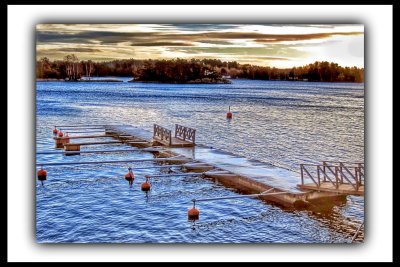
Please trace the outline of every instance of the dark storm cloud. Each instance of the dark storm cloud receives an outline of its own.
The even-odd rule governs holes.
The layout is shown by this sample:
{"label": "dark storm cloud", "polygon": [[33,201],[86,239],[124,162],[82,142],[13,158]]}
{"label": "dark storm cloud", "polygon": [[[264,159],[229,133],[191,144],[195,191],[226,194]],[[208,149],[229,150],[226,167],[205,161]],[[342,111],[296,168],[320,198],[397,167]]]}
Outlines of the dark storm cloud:
{"label": "dark storm cloud", "polygon": [[[289,41],[299,41],[326,38],[335,35],[349,35],[364,34],[361,32],[344,32],[301,34],[266,34],[251,32],[218,32],[196,33],[191,34],[185,33],[141,32],[119,32],[97,31],[88,31],[73,33],[65,33],[45,31],[37,31],[37,39],[38,43],[49,43],[53,42],[64,43],[81,43],[86,44],[95,42],[99,42],[103,44],[112,44],[130,41],[136,46],[140,46],[141,43],[155,44],[147,46],[156,46],[157,42],[162,43],[167,43],[175,41],[190,41],[188,42],[198,41],[207,42],[208,39],[210,43],[215,39],[218,41],[233,39],[250,39],[262,43]],[[179,42],[178,46],[184,44],[189,44],[185,42]]]}
{"label": "dark storm cloud", "polygon": [[37,31],[37,41],[41,43],[57,42],[68,43],[93,43],[93,41],[98,41],[102,43],[109,43],[109,44],[122,42],[129,41],[134,38],[145,38],[150,37],[156,33],[142,32],[119,32],[97,31],[89,31],[73,33],[65,33],[45,31],[46,32]]}
{"label": "dark storm cloud", "polygon": [[85,48],[79,47],[77,48],[62,48],[46,49],[46,51],[51,52],[63,52],[72,53],[89,52],[103,52],[103,50],[99,49],[89,48]]}
{"label": "dark storm cloud", "polygon": [[193,46],[193,44],[188,42],[146,42],[140,43],[135,42],[137,43],[132,43],[131,46]]}
{"label": "dark storm cloud", "polygon": [[232,45],[232,42],[224,40],[199,40],[197,41],[205,44],[208,44],[223,45]]}
{"label": "dark storm cloud", "polygon": [[243,25],[225,24],[163,24],[167,26],[171,26],[178,30],[182,30],[199,31],[213,31],[237,28]]}
{"label": "dark storm cloud", "polygon": [[257,42],[264,43],[276,42],[289,41],[301,41],[306,40],[321,39],[330,37],[334,35],[353,35],[362,34],[364,33],[352,32],[339,32],[335,33],[325,33],[305,34],[294,34],[276,35],[272,35],[264,34],[265,38],[266,39],[258,39],[254,40]]}
{"label": "dark storm cloud", "polygon": [[291,41],[300,41],[305,40],[318,39],[330,37],[336,35],[351,35],[364,34],[361,32],[340,32],[324,33],[302,34],[266,34],[251,32],[208,32],[210,33],[188,34],[170,34],[167,36],[177,39],[194,40],[192,41],[199,40],[200,37],[204,40],[211,39],[251,39],[262,42],[273,40],[274,42]]}

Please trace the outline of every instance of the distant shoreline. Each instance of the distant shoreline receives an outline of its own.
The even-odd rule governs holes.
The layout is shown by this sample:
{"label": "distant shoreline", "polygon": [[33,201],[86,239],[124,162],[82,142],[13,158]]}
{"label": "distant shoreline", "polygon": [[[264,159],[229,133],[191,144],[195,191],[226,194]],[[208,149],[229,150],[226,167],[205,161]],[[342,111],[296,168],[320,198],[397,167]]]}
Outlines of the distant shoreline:
{"label": "distant shoreline", "polygon": [[232,83],[230,80],[226,79],[221,80],[209,79],[196,79],[198,80],[193,80],[182,82],[177,81],[175,82],[154,81],[146,81],[134,80],[130,80],[127,82],[134,83],[148,83],[167,84],[228,84]]}
{"label": "distant shoreline", "polygon": [[72,81],[61,79],[45,79],[40,78],[36,79],[36,82],[125,82],[122,80],[114,79],[110,79],[92,80],[80,80]]}
{"label": "distant shoreline", "polygon": [[[339,81],[332,82],[326,81],[316,81],[294,80],[265,80],[261,79],[255,80],[257,79],[234,78],[236,79],[232,79],[226,80],[230,82],[228,82],[216,81],[218,82],[192,81],[182,83],[178,82],[173,82],[151,81],[146,81],[130,80],[126,82],[133,83],[141,83],[174,84],[228,84],[233,82],[230,80],[238,80],[261,81],[266,81],[289,82],[299,82],[322,83],[364,83],[362,82]],[[62,79],[46,79],[38,78],[37,77],[36,82],[84,82],[88,83],[93,82],[125,82],[122,80],[113,79],[95,80],[84,80],[70,81]],[[123,77],[125,76],[120,76]]]}

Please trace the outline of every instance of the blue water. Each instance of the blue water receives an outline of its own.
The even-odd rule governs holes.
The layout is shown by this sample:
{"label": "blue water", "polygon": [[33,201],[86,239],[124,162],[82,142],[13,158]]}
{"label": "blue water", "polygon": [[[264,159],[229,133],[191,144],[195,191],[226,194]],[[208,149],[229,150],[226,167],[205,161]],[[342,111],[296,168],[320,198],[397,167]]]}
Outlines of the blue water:
{"label": "blue water", "polygon": [[[232,80],[232,84],[182,85],[134,83],[107,83],[37,82],[37,151],[49,151],[54,149],[51,131],[55,124],[132,124],[151,131],[153,122],[171,128],[177,123],[197,128],[196,141],[200,143],[296,172],[300,163],[315,163],[325,160],[364,161],[364,84]],[[159,169],[135,171],[136,177],[133,187],[129,187],[123,176],[131,164],[104,164],[100,165],[87,165],[47,167],[48,178],[43,188],[38,181],[36,187],[37,241],[45,243],[61,242],[90,243],[173,243],[178,242],[205,243],[348,243],[364,216],[364,197],[349,196],[346,203],[326,213],[317,213],[309,211],[288,211],[255,199],[240,199],[199,203],[200,220],[194,223],[186,221],[192,198],[238,195],[235,191],[206,179],[194,177],[175,177],[154,179],[152,189],[147,195],[139,189],[145,174],[160,173]],[[141,152],[115,154],[83,154],[79,156],[47,155],[37,155],[37,162],[45,162],[113,160],[131,158],[151,158],[153,154]],[[98,145],[82,149],[106,149],[129,148],[124,145]],[[226,122],[225,115],[229,105],[233,114],[233,120]],[[154,163],[134,163],[134,166],[152,166]],[[363,240],[363,233],[358,240]]]}

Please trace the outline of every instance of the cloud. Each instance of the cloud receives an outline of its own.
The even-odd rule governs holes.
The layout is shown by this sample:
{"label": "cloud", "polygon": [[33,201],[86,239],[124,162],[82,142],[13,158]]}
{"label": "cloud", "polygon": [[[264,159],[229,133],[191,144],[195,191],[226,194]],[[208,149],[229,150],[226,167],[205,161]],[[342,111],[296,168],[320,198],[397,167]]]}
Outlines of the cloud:
{"label": "cloud", "polygon": [[232,45],[233,43],[229,41],[223,40],[198,40],[196,41],[204,44],[221,45]]}
{"label": "cloud", "polygon": [[273,35],[264,35],[265,39],[258,39],[254,40],[257,42],[264,43],[278,42],[289,41],[301,41],[327,38],[336,35],[355,35],[364,34],[361,32],[334,32],[332,33],[325,33],[303,34],[295,34]]}
{"label": "cloud", "polygon": [[37,42],[42,43],[58,42],[69,43],[93,43],[97,42],[105,44],[112,44],[130,41],[134,43],[146,42],[151,43],[162,42],[185,41],[200,41],[204,42],[206,40],[213,41],[215,38],[217,41],[228,40],[249,39],[257,42],[264,43],[290,41],[297,41],[317,39],[327,38],[336,35],[351,35],[364,34],[361,32],[337,32],[323,33],[301,34],[267,34],[252,32],[215,32],[193,33],[145,32],[131,32],[97,31],[72,32],[63,32],[43,31],[37,30]]}
{"label": "cloud", "polygon": [[193,44],[188,42],[146,42],[140,43],[141,42],[137,43],[132,43],[131,46],[193,46]]}
{"label": "cloud", "polygon": [[109,44],[124,42],[132,40],[136,38],[147,38],[151,36],[155,35],[155,33],[143,32],[120,32],[98,31],[89,31],[85,32],[65,33],[59,32],[41,31],[37,31],[37,42],[42,43],[58,42],[59,43],[92,43],[97,42]]}
{"label": "cloud", "polygon": [[177,30],[181,30],[198,31],[215,31],[229,29],[233,29],[241,27],[241,25],[227,24],[162,24],[166,26],[171,26]]}
{"label": "cloud", "polygon": [[71,53],[76,52],[74,53],[85,52],[102,52],[104,51],[100,49],[90,48],[83,48],[79,47],[77,48],[62,48],[54,49],[54,51],[59,52],[67,52]]}
{"label": "cloud", "polygon": [[295,48],[284,46],[274,45],[270,47],[181,47],[177,48],[171,47],[167,48],[168,51],[173,52],[177,52],[189,54],[202,54],[206,56],[211,53],[215,54],[219,54],[223,56],[227,54],[234,54],[239,57],[244,56],[258,56],[281,57],[301,57],[307,54],[306,53]]}
{"label": "cloud", "polygon": [[[331,29],[332,29],[339,25],[337,24],[270,24],[266,25],[260,24],[258,25],[265,26],[282,27],[299,27],[303,28],[305,27],[309,28],[310,27],[314,28]],[[343,26],[345,24],[340,24],[340,26]]]}
{"label": "cloud", "polygon": [[[272,61],[277,64],[289,64],[298,60],[314,60],[314,55],[318,54],[326,60],[337,58],[348,58],[349,54],[359,52],[363,41],[363,25],[327,24],[243,24],[239,25],[227,24],[38,24],[36,33],[37,55],[60,59],[68,53],[79,53],[79,58],[96,60],[103,59],[117,59],[134,57],[139,59],[148,58],[173,58],[180,57],[217,58],[251,62],[263,62]],[[337,46],[345,41],[361,38],[360,41],[351,43],[344,51],[336,51],[324,49],[324,47]],[[363,58],[362,53],[358,53],[359,58]]]}

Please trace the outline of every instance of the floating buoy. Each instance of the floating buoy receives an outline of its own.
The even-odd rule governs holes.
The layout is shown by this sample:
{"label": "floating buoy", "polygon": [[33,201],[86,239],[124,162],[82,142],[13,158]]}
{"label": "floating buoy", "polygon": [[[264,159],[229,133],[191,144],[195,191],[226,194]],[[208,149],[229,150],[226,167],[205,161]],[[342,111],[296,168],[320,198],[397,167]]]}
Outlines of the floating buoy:
{"label": "floating buoy", "polygon": [[56,135],[58,134],[58,129],[55,127],[53,130],[53,134]]}
{"label": "floating buoy", "polygon": [[130,181],[134,179],[134,177],[132,173],[130,172],[129,172],[125,174],[125,179],[128,181]]}
{"label": "floating buoy", "polygon": [[198,220],[199,218],[199,210],[194,207],[188,210],[188,219],[189,221]]}
{"label": "floating buoy", "polygon": [[232,119],[232,113],[230,111],[230,107],[229,105],[229,110],[226,115],[227,120],[228,119]]}
{"label": "floating buoy", "polygon": [[41,181],[41,182],[43,186],[43,181],[47,179],[47,174],[46,170],[42,169],[44,168],[42,166],[41,169],[37,172],[38,180]]}
{"label": "floating buoy", "polygon": [[59,130],[58,137],[63,137],[63,133],[60,131]]}
{"label": "floating buoy", "polygon": [[132,171],[131,167],[128,168],[128,173],[125,174],[125,179],[128,181],[130,186],[132,186],[134,179],[134,175]]}
{"label": "floating buoy", "polygon": [[149,191],[151,187],[150,183],[147,181],[143,183],[142,182],[141,189],[143,191]]}

